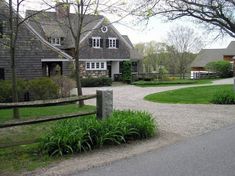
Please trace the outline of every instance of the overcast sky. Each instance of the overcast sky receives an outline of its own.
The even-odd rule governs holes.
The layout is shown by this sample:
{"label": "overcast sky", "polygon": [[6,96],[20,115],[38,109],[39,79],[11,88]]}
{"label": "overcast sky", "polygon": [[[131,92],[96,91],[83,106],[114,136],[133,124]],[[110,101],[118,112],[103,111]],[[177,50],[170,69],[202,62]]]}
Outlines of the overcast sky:
{"label": "overcast sky", "polygon": [[[202,36],[203,41],[205,44],[204,48],[223,48],[227,47],[229,43],[234,39],[226,35],[225,37],[214,40],[214,38],[217,33],[211,34],[211,35],[201,27],[198,27],[198,25],[191,23],[193,22],[184,21],[184,19],[173,22],[168,23],[164,23],[159,17],[152,17],[147,26],[145,24],[133,25],[133,20],[136,24],[136,20],[131,17],[127,19],[123,21],[120,22],[123,24],[114,24],[121,34],[126,35],[128,35],[132,42],[135,44],[143,42],[147,42],[151,41],[162,42],[166,41],[167,37],[167,32],[178,25],[182,25],[187,26],[192,28],[198,33]],[[22,10],[30,9],[37,10],[35,9],[40,9],[40,5],[39,0],[29,0],[26,2],[32,2],[31,4],[29,3],[23,6]],[[111,16],[107,16],[111,22],[113,20]]]}

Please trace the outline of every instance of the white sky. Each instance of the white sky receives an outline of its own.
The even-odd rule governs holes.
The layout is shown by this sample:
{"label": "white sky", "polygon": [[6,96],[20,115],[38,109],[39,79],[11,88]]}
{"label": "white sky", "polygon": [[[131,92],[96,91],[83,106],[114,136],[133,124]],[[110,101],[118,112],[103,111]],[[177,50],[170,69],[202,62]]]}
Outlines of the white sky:
{"label": "white sky", "polygon": [[[178,25],[182,25],[187,26],[192,28],[198,33],[202,36],[202,39],[205,44],[206,45],[202,48],[223,48],[228,47],[229,43],[234,39],[226,35],[225,37],[214,40],[214,36],[218,33],[215,32],[214,34],[210,34],[201,27],[198,27],[198,25],[192,23],[187,21],[181,20],[173,22],[167,23],[161,22],[163,21],[158,18],[160,17],[152,17],[147,26],[143,24],[141,25],[134,25],[132,21],[136,22],[136,20],[130,17],[131,18],[126,19],[120,22],[126,25],[116,24],[113,25],[118,29],[120,33],[124,35],[128,35],[131,40],[134,44],[151,41],[162,42],[166,41],[167,33],[170,29],[175,27]],[[36,2],[41,1],[39,0],[30,0],[27,2],[31,1],[32,3],[29,5],[23,7],[22,10],[31,9],[35,10],[39,8],[40,4]],[[108,16],[106,17],[111,21],[112,21],[112,17]]]}

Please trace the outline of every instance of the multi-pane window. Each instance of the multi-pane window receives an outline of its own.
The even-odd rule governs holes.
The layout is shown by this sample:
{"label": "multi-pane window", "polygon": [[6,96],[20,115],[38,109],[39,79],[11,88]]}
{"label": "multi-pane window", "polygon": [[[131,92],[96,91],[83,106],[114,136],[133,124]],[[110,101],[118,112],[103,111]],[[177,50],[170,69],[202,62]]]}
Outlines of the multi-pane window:
{"label": "multi-pane window", "polygon": [[110,38],[108,39],[109,43],[109,48],[117,48],[117,39],[115,38]]}
{"label": "multi-pane window", "polygon": [[59,37],[50,37],[49,40],[50,43],[55,46],[60,46],[61,44],[61,38]]}
{"label": "multi-pane window", "polygon": [[86,70],[106,70],[106,66],[107,68],[106,63],[106,62],[86,62]]}
{"label": "multi-pane window", "polygon": [[92,47],[95,48],[100,48],[101,46],[101,38],[99,37],[92,37]]}

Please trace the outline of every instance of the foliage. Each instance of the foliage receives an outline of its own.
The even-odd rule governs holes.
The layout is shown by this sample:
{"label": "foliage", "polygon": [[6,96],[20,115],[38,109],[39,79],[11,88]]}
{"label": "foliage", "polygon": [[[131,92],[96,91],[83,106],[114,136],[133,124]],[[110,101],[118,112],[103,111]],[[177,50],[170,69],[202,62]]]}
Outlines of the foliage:
{"label": "foliage", "polygon": [[224,78],[232,77],[233,74],[232,69],[232,64],[231,66],[230,62],[226,61],[221,61],[223,60],[219,61],[209,62],[206,66],[206,68],[208,71],[215,72],[217,73],[219,77]]}
{"label": "foliage", "polygon": [[69,97],[70,95],[70,91],[77,86],[76,85],[76,84],[74,80],[69,78],[65,76],[56,76],[52,77],[52,79],[56,84],[59,88],[59,91],[60,97],[64,98],[65,97]]}
{"label": "foliage", "polygon": [[160,81],[165,80],[167,79],[167,75],[165,74],[168,74],[168,70],[166,68],[162,67],[160,67],[159,70],[159,80],[162,80]]}
{"label": "foliage", "polygon": [[125,82],[130,83],[131,81],[131,61],[125,61],[123,62],[122,73],[122,78],[123,82]]}
{"label": "foliage", "polygon": [[171,0],[170,1],[162,0],[156,0],[150,1],[146,0],[142,2],[144,11],[138,11],[138,15],[140,16],[144,14],[144,18],[149,20],[149,13],[145,8],[153,10],[152,15],[160,15],[165,17],[170,21],[185,17],[188,21],[188,17],[191,17],[196,24],[200,23],[204,23],[209,30],[218,30],[222,34],[227,34],[231,36],[231,37],[235,37],[235,29],[234,24],[235,18],[233,14],[235,5],[234,1],[222,0],[205,1],[199,0],[179,0],[175,1]]}
{"label": "foliage", "polygon": [[176,90],[168,91],[152,94],[146,96],[145,99],[146,100],[154,102],[167,103],[172,103],[191,104],[207,104],[211,103],[212,97],[213,99],[214,94],[220,91],[232,91],[233,87],[232,85],[217,85],[213,86],[205,86],[186,88]]}
{"label": "foliage", "polygon": [[83,78],[81,81],[82,87],[97,87],[106,86],[110,86],[112,85],[112,81],[111,78],[107,77],[106,77],[102,76],[104,77],[92,78],[94,77]]}
{"label": "foliage", "polygon": [[217,92],[214,94],[212,99],[211,102],[215,104],[235,104],[235,92],[232,90],[228,91],[221,91]]}
{"label": "foliage", "polygon": [[[6,80],[2,80],[1,82],[0,80],[0,101],[1,103],[5,103],[12,102],[12,86],[11,81]],[[28,86],[26,81],[21,80],[17,80],[17,93],[20,99],[24,96],[24,93],[28,90]]]}
{"label": "foliage", "polygon": [[41,100],[50,99],[54,99],[59,97],[59,89],[58,85],[49,78],[45,77],[44,78],[40,78],[31,80],[29,83],[29,92],[31,96],[32,100]]}
{"label": "foliage", "polygon": [[153,136],[156,128],[155,123],[151,115],[145,112],[125,111],[114,111],[113,115],[107,119],[102,121],[97,120],[95,116],[91,116],[75,120],[71,120],[61,121],[56,124],[46,136],[42,139],[41,146],[42,151],[46,152],[50,155],[63,155],[85,151],[88,151],[98,147],[102,147],[104,145],[118,145],[122,143],[125,143],[130,140],[140,139],[144,139]]}
{"label": "foliage", "polygon": [[165,81],[138,81],[133,83],[133,85],[139,86],[141,87],[145,87],[162,86],[171,86],[180,85],[197,84],[207,84],[211,83],[211,80],[182,80],[178,79],[178,80],[174,77],[175,78],[170,78],[173,80]]}

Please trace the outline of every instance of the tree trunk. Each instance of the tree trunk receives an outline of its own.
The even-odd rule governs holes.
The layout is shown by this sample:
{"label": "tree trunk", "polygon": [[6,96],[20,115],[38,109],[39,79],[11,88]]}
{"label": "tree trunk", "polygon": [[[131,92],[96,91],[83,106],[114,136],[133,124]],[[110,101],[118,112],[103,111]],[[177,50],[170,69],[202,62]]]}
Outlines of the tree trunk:
{"label": "tree trunk", "polygon": [[[15,55],[16,37],[16,32],[18,31],[14,32],[14,29],[15,27],[17,31],[17,26],[14,26],[14,18],[13,11],[12,0],[9,0],[9,4],[10,16],[9,20],[10,26],[10,55],[11,61],[12,81],[12,96],[13,102],[18,102],[17,84],[16,76],[15,59]],[[19,119],[20,117],[19,113],[19,109],[18,108],[14,108],[13,111],[13,118],[15,119]]]}
{"label": "tree trunk", "polygon": [[[75,72],[76,77],[76,81],[77,91],[78,96],[82,96],[83,95],[82,90],[81,82],[80,71],[79,56],[79,50],[77,47],[75,50],[75,65],[76,69],[75,70],[76,74]],[[79,105],[80,107],[84,106],[84,101],[82,100],[83,101],[79,101]]]}

